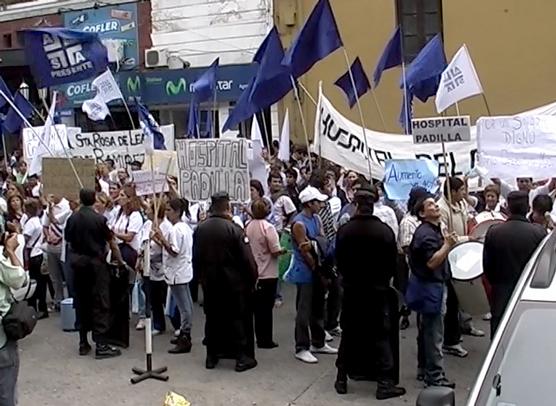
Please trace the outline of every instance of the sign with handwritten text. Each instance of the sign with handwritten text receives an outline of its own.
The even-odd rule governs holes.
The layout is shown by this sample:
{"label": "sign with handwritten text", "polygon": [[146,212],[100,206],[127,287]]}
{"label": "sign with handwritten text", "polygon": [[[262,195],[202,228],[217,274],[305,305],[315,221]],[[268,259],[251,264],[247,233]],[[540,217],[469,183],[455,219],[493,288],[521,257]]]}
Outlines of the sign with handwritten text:
{"label": "sign with handwritten text", "polygon": [[514,182],[516,177],[550,178],[556,175],[556,117],[539,115],[535,116],[512,116],[486,117],[480,118],[477,122],[478,164],[487,170],[489,177],[495,177]]}
{"label": "sign with handwritten text", "polygon": [[249,198],[249,172],[247,154],[247,145],[245,140],[217,139],[205,139],[191,140],[177,139],[176,148],[182,195],[191,201],[195,202],[209,200],[214,193],[221,192],[227,192],[232,202],[246,202]]}
{"label": "sign with handwritten text", "polygon": [[431,193],[435,193],[438,187],[439,165],[437,161],[426,159],[406,159],[404,160],[387,160],[385,163],[385,168],[384,185],[387,196],[393,200],[405,200],[409,198],[409,193],[413,187],[419,186],[424,188]]}

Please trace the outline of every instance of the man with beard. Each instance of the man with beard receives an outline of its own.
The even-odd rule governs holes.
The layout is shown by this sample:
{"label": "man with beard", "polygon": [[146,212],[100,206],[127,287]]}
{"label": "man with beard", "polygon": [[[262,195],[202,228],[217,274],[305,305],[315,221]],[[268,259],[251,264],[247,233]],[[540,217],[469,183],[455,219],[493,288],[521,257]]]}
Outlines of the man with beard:
{"label": "man with beard", "polygon": [[121,254],[111,232],[106,223],[105,217],[95,212],[92,207],[95,202],[95,190],[81,189],[80,194],[81,208],[68,219],[65,231],[65,237],[72,250],[71,264],[74,276],[76,315],[80,339],[79,354],[83,356],[88,354],[91,350],[87,337],[89,331],[92,331],[92,337],[96,345],[96,359],[115,357],[121,354],[120,350],[108,345],[108,334],[111,327],[110,302],[110,272],[105,261],[108,244],[112,251],[112,256],[119,265],[124,264]]}
{"label": "man with beard", "polygon": [[207,353],[206,364],[207,369],[215,368],[220,358],[236,358],[236,372],[242,372],[257,366],[255,359],[252,298],[258,275],[256,263],[252,255],[248,240],[241,228],[233,222],[229,195],[221,192],[213,195],[209,218],[196,228],[193,238],[193,254],[192,261],[195,274],[199,275],[204,297],[204,309],[206,317],[205,332],[205,341]]}
{"label": "man with beard", "polygon": [[[398,334],[398,321],[396,297],[389,284],[396,268],[397,254],[397,246],[394,234],[390,227],[373,215],[374,195],[370,189],[357,190],[354,199],[356,211],[352,219],[338,230],[336,241],[336,257],[338,272],[342,275],[344,288],[343,309],[340,322],[343,332],[336,364],[338,372],[335,388],[339,394],[347,394],[347,377],[355,375],[377,381],[376,398],[380,400],[401,396],[406,393],[405,389],[395,386],[399,379],[399,348],[393,348],[391,335]],[[375,258],[370,263],[369,258]]]}

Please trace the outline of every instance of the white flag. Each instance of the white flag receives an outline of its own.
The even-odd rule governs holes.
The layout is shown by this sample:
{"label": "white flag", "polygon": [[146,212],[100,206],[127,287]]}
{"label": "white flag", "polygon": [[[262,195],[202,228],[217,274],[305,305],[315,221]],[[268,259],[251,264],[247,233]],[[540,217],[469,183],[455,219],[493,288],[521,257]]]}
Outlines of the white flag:
{"label": "white flag", "polygon": [[267,192],[267,175],[266,164],[262,156],[263,143],[262,138],[260,127],[257,119],[254,115],[252,122],[251,132],[252,152],[252,160],[249,164],[252,179],[259,180],[263,186],[266,194]]}
{"label": "white flag", "polygon": [[42,141],[39,141],[30,165],[29,171],[29,175],[41,174],[42,170],[42,158],[45,156],[49,156],[50,142],[52,128],[54,121],[57,93],[53,92],[51,104],[42,132],[38,134]]}
{"label": "white flag", "polygon": [[278,159],[284,162],[289,162],[290,158],[290,131],[289,114],[289,110],[287,109],[285,114],[281,132],[280,142],[278,154]]}
{"label": "white flag", "polygon": [[446,69],[442,74],[435,101],[438,113],[442,112],[455,103],[472,96],[483,93],[483,89],[476,71],[466,46],[465,43],[454,56],[452,60]]}
{"label": "white flag", "polygon": [[88,115],[89,119],[95,121],[99,121],[104,120],[109,113],[110,115],[108,107],[101,97],[97,94],[93,99],[87,100],[83,102],[82,107],[82,111]]}
{"label": "white flag", "polygon": [[110,70],[108,70],[96,78],[92,83],[93,87],[97,92],[97,96],[106,103],[108,103],[113,100],[122,99],[123,101],[123,96],[119,87],[112,74]]}

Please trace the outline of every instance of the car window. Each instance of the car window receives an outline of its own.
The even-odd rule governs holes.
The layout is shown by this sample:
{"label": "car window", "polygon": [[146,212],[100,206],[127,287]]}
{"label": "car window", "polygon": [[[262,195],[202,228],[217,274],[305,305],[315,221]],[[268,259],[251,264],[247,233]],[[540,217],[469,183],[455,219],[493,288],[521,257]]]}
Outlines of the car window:
{"label": "car window", "polygon": [[521,406],[525,405],[546,406],[553,406],[556,395],[556,384],[553,378],[556,376],[556,329],[556,303],[528,302],[523,301],[517,306],[515,312],[498,348],[483,385],[479,399],[484,399],[477,405],[498,406]]}

